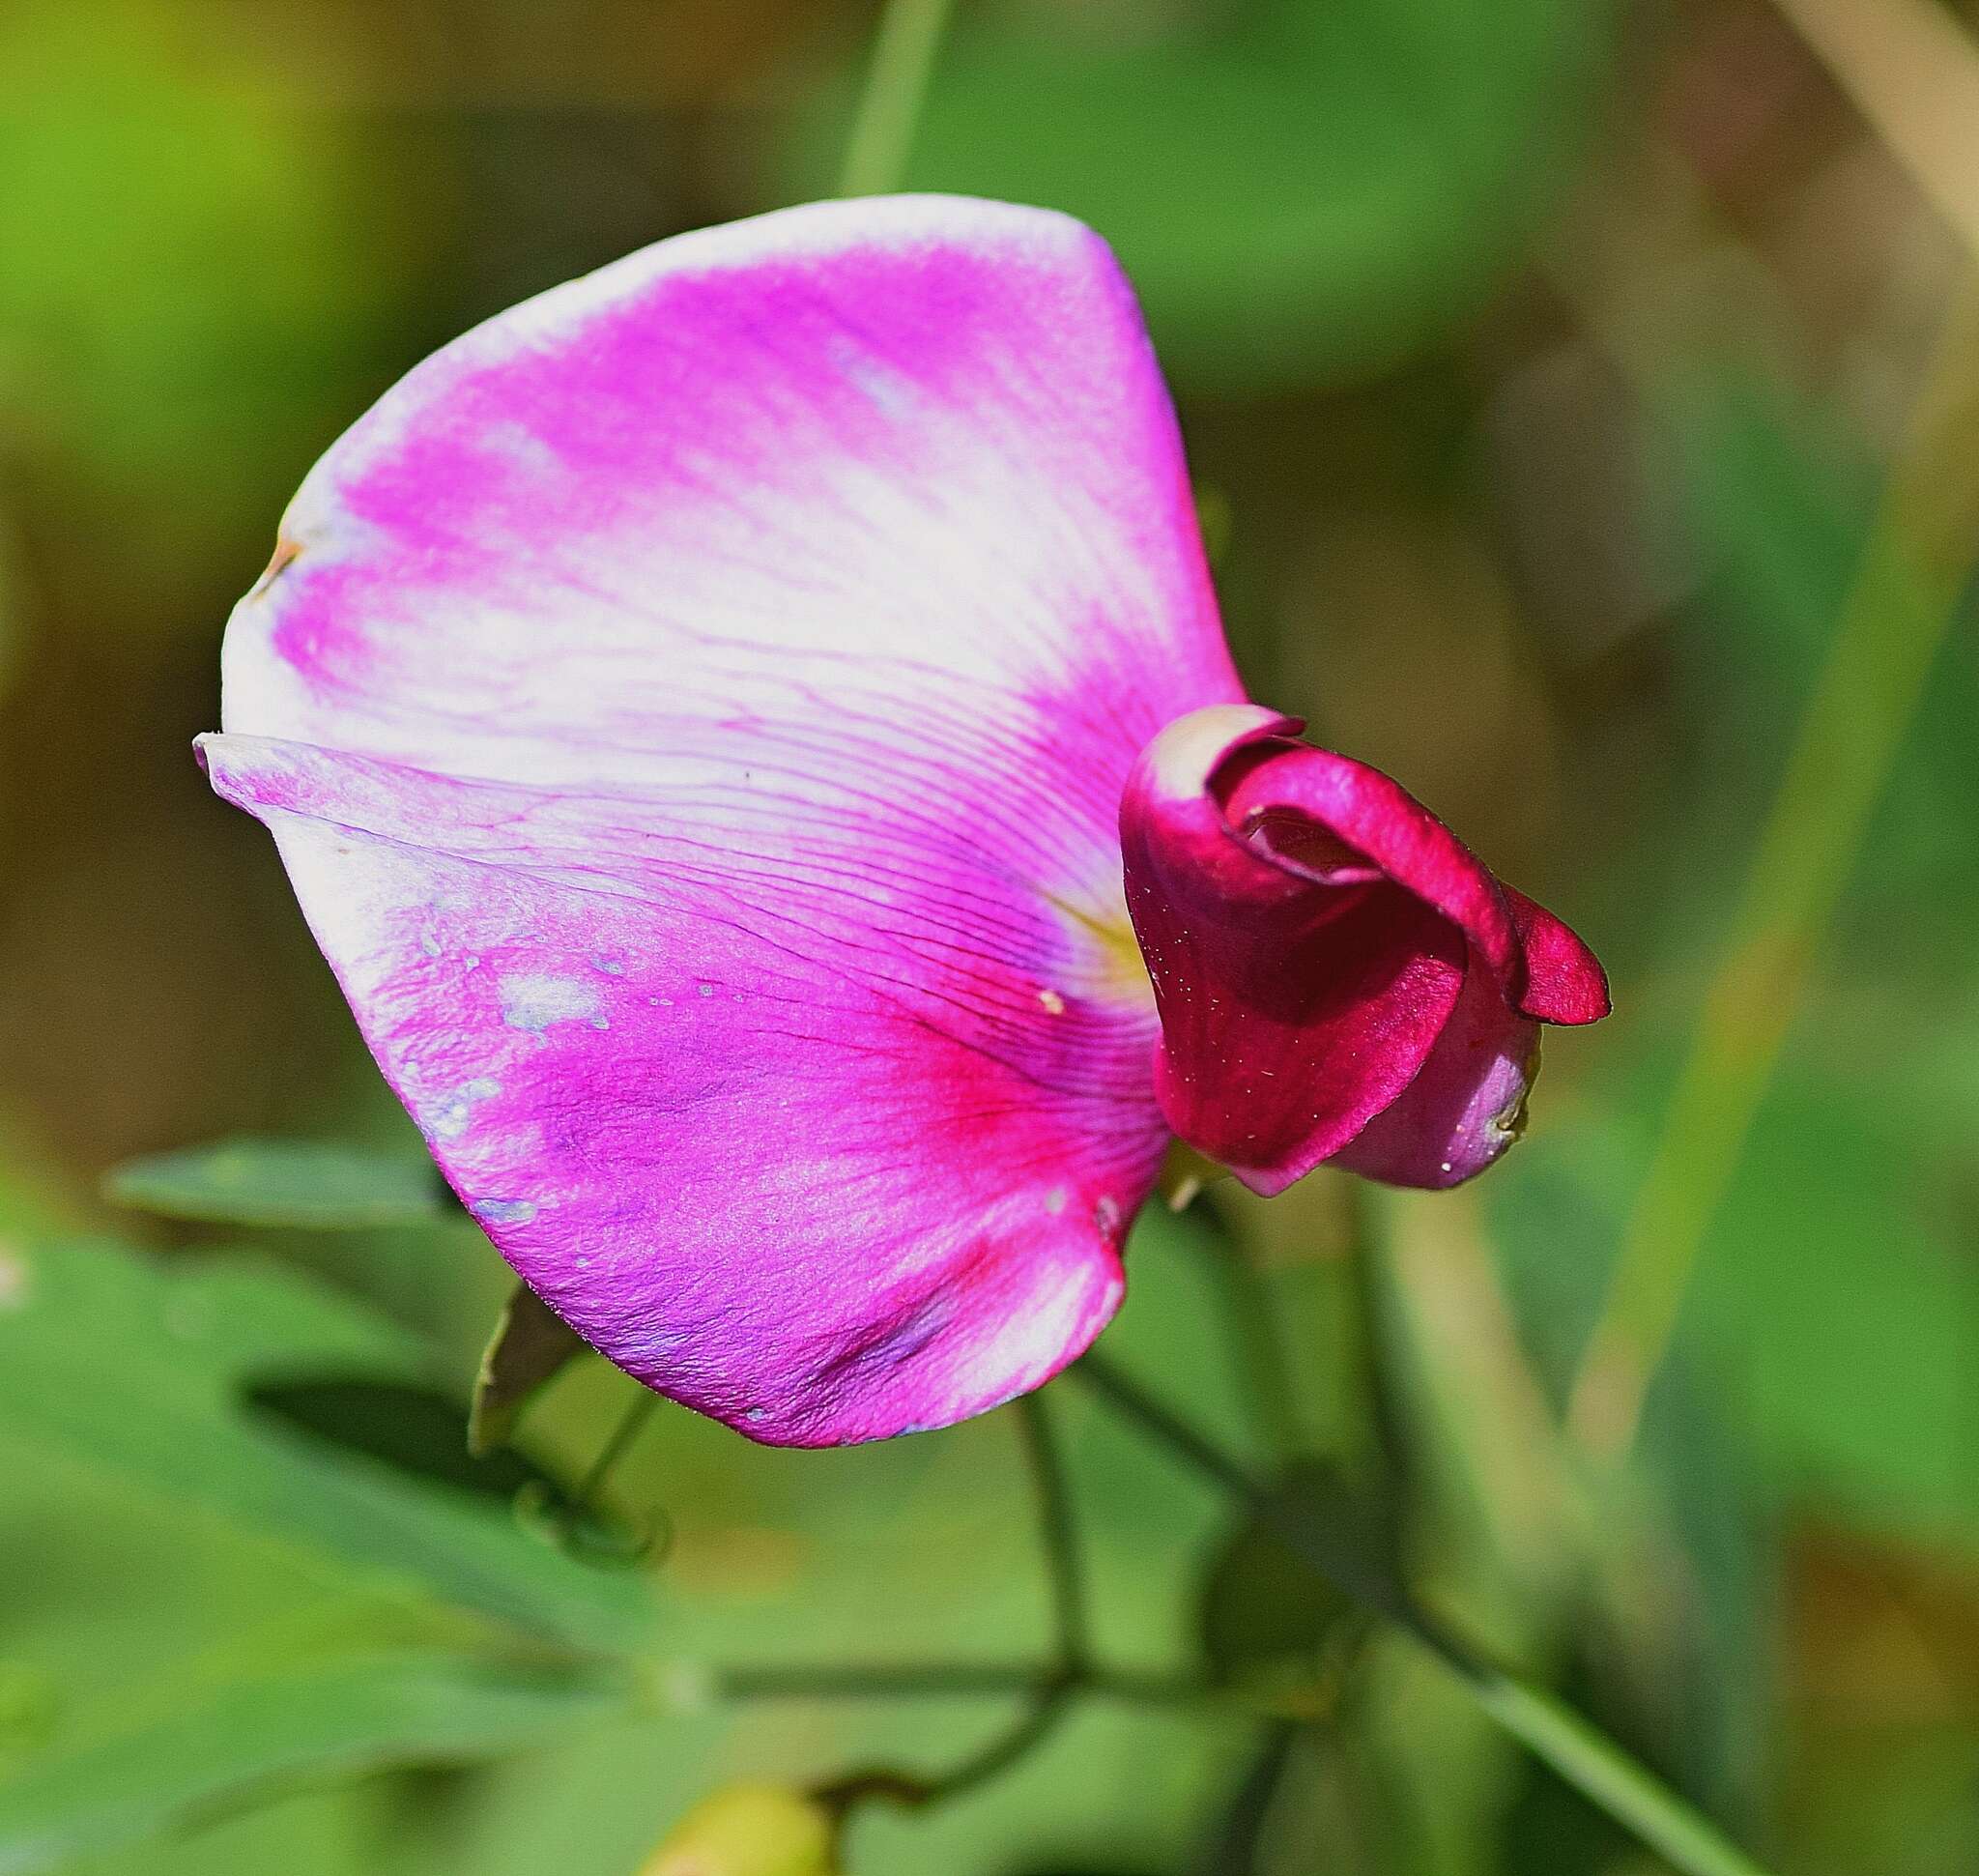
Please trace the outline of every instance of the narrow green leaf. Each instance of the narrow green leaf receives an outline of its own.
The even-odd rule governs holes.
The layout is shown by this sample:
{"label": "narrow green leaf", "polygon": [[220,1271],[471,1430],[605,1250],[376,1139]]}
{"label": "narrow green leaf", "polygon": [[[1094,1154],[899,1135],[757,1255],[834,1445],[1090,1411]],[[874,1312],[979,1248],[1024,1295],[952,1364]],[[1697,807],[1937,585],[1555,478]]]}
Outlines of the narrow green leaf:
{"label": "narrow green leaf", "polygon": [[597,1672],[531,1670],[471,1658],[424,1655],[311,1665],[275,1677],[226,1686],[156,1724],[35,1763],[0,1790],[0,1876],[34,1876],[80,1856],[131,1845],[301,1783],[340,1779],[391,1766],[463,1763],[504,1755],[588,1722],[632,1711],[634,1695],[629,1676]]}
{"label": "narrow green leaf", "polygon": [[1491,1669],[1459,1668],[1480,1705],[1513,1736],[1575,1788],[1689,1876],[1765,1876],[1765,1872],[1710,1823],[1556,1696],[1513,1676]]}
{"label": "narrow green leaf", "polygon": [[104,1197],[114,1203],[173,1218],[268,1227],[348,1229],[416,1223],[444,1216],[437,1178],[430,1165],[408,1157],[321,1141],[243,1138],[132,1160],[111,1169],[104,1181]]}
{"label": "narrow green leaf", "polygon": [[12,1254],[15,1274],[0,1303],[0,1424],[128,1486],[217,1513],[239,1526],[400,1580],[451,1602],[573,1645],[617,1648],[646,1631],[651,1600],[640,1577],[588,1568],[519,1523],[509,1505],[482,1490],[409,1471],[386,1454],[337,1444],[268,1409],[301,1379],[359,1373],[378,1383],[425,1384],[423,1343],[350,1300],[294,1273],[234,1257],[185,1259],[167,1267],[108,1243],[61,1243],[24,1247]]}
{"label": "narrow green leaf", "polygon": [[485,1351],[475,1384],[468,1429],[468,1451],[480,1458],[507,1445],[523,1407],[534,1393],[588,1345],[525,1284],[518,1284],[505,1307]]}

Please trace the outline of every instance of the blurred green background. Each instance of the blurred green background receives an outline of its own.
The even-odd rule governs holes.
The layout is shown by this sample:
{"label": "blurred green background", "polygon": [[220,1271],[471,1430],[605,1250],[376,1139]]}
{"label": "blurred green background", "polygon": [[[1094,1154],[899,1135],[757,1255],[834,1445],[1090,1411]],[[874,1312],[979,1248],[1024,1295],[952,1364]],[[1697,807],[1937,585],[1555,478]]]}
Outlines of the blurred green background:
{"label": "blurred green background", "polygon": [[[1423,1591],[1577,1702],[1783,1872],[1950,1876],[1979,1868],[1979,661],[1964,609],[1979,530],[1979,352],[1954,344],[1979,223],[1979,53],[1936,0],[963,0],[940,53],[908,181],[1069,208],[1111,238],[1141,290],[1181,407],[1233,638],[1252,692],[1404,780],[1505,874],[1574,920],[1614,970],[1619,1015],[1551,1043],[1530,1139],[1479,1186],[1444,1198],[1356,1193],[1324,1174],[1268,1208],[1217,1187],[1196,1212],[1143,1221],[1111,1351],[1263,1466],[1304,1462],[1382,1496]],[[256,826],[209,796],[186,745],[215,720],[218,632],[308,462],[403,369],[474,319],[658,236],[830,189],[876,14],[842,0],[0,0],[0,1871],[623,1876],[699,1792],[740,1775],[809,1780],[887,1757],[934,1769],[996,1730],[1010,1698],[801,1699],[771,1685],[792,1663],[1042,1660],[1048,1630],[1021,1457],[1008,1415],[871,1450],[779,1454],[665,1412],[611,1486],[618,1515],[665,1535],[631,1568],[573,1559],[509,1502],[532,1471],[568,1485],[605,1439],[629,1385],[594,1363],[555,1384],[509,1459],[465,1465],[459,1419],[504,1273],[470,1224],[439,1206]],[[1215,1674],[1215,1699],[1089,1701],[1018,1771],[929,1817],[860,1816],[849,1866],[870,1876],[1573,1876],[1663,1866],[1496,1736],[1407,1647],[1366,1631],[1073,1386],[1058,1387],[1104,1653],[1123,1669]],[[1619,1246],[1633,1229],[1652,1277],[1698,1254],[1632,1445],[1591,1470],[1563,1423]],[[315,1140],[368,1158],[175,1161],[101,1182],[129,1159],[237,1135]]]}

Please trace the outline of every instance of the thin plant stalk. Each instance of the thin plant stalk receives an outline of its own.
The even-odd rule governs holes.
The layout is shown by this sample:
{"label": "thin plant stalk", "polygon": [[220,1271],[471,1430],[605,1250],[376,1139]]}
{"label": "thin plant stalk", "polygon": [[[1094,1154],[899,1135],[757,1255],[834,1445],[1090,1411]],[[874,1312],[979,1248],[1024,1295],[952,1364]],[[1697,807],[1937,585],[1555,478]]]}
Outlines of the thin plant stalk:
{"label": "thin plant stalk", "polygon": [[1296,1553],[1346,1592],[1383,1615],[1445,1665],[1481,1710],[1559,1775],[1687,1876],[1764,1876],[1764,1871],[1703,1816],[1571,1708],[1486,1658],[1415,1600],[1403,1585],[1340,1543],[1326,1524],[1268,1490],[1265,1484],[1105,1360],[1088,1352],[1071,1371],[1125,1418],[1239,1501]]}
{"label": "thin plant stalk", "polygon": [[1633,1446],[1649,1388],[1666,1354],[1696,1265],[1768,1088],[1808,980],[1962,596],[1979,543],[1979,481],[1970,469],[1979,436],[1979,296],[1969,291],[1952,318],[1914,412],[1910,435],[1889,483],[1755,852],[1728,944],[1712,977],[1655,1151],[1623,1233],[1615,1270],[1569,1400],[1568,1425],[1578,1444],[1602,1464],[1619,1463]]}
{"label": "thin plant stalk", "polygon": [[937,52],[952,8],[952,0],[886,0],[841,170],[838,193],[845,197],[883,193],[900,188]]}
{"label": "thin plant stalk", "polygon": [[833,1780],[815,1795],[842,1815],[855,1805],[875,1799],[921,1810],[984,1785],[1022,1760],[1055,1729],[1076,1695],[1101,1685],[1091,1668],[1084,1572],[1073,1519],[1071,1495],[1046,1401],[1034,1393],[1017,1400],[1012,1411],[1020,1434],[1038,1518],[1040,1543],[1050,1595],[1054,1653],[1049,1667],[1022,1688],[1027,1699],[1016,1719],[986,1745],[944,1773],[932,1776],[884,1766]]}
{"label": "thin plant stalk", "polygon": [[1073,1518],[1072,1498],[1048,1407],[1042,1393],[1022,1396],[1013,1406],[1023,1442],[1037,1508],[1041,1540],[1049,1582],[1057,1672],[1063,1679],[1077,1680],[1089,1667],[1091,1651],[1084,1569]]}
{"label": "thin plant stalk", "polygon": [[628,1403],[617,1425],[571,1494],[574,1508],[581,1515],[593,1511],[610,1477],[637,1440],[659,1402],[660,1397],[643,1387]]}

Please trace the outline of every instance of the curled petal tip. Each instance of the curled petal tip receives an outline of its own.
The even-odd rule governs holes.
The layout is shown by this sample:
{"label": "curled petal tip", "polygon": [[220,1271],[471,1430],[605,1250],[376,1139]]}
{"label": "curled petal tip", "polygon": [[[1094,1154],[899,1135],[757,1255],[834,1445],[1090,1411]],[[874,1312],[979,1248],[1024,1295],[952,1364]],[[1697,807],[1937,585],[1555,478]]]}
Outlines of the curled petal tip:
{"label": "curled petal tip", "polygon": [[1201,796],[1208,777],[1234,752],[1269,738],[1296,738],[1305,727],[1303,721],[1255,705],[1241,703],[1209,707],[1193,711],[1166,725],[1142,752],[1131,785],[1143,804],[1167,803],[1188,807]]}
{"label": "curled petal tip", "polygon": [[1519,931],[1525,965],[1525,985],[1518,1003],[1524,1014],[1538,1021],[1564,1026],[1587,1025],[1611,1014],[1612,1002],[1606,971],[1589,946],[1562,920],[1513,887],[1503,886]]}

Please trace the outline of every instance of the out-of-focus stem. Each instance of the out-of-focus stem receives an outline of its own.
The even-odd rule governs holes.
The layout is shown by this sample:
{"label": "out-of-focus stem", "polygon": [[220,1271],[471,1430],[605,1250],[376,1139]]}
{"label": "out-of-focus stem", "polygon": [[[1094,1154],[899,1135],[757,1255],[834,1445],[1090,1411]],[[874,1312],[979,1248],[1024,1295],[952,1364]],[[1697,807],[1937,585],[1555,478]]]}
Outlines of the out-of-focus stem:
{"label": "out-of-focus stem", "polygon": [[817,1789],[812,1795],[842,1817],[855,1805],[877,1800],[909,1809],[924,1809],[960,1796],[990,1780],[1018,1762],[1055,1727],[1075,1690],[1069,1683],[1050,1681],[1011,1727],[962,1762],[938,1776],[930,1777],[904,1771],[882,1767],[844,1776]]}
{"label": "out-of-focus stem", "polygon": [[888,0],[881,14],[869,68],[843,163],[838,193],[847,197],[884,192],[899,188],[939,45],[952,7],[952,0]]}
{"label": "out-of-focus stem", "polygon": [[[695,1707],[718,1699],[846,1701],[973,1700],[1018,1695],[1037,1696],[1062,1677],[1056,1662],[903,1661],[809,1665],[684,1666],[678,1673],[688,1687],[682,1704]],[[1208,1705],[1246,1715],[1274,1715],[1289,1704],[1285,1700],[1254,1698],[1187,1676],[1087,1669],[1078,1679],[1077,1691],[1083,1696],[1150,1707]]]}
{"label": "out-of-focus stem", "polygon": [[1903,164],[1933,207],[1979,258],[1979,161],[1974,160],[1979,123],[1979,48],[1950,9],[1936,0],[1775,0],[1775,5],[1819,57],[1885,147]]}
{"label": "out-of-focus stem", "polygon": [[1076,1695],[1096,1684],[1090,1663],[1084,1578],[1066,1479],[1046,1402],[1036,1393],[1019,1398],[1013,1411],[1023,1440],[1050,1592],[1055,1655],[1048,1670],[1021,1687],[1027,1701],[1016,1720],[980,1749],[940,1775],[931,1776],[884,1766],[849,1775],[819,1790],[815,1796],[841,1811],[875,1799],[919,1809],[949,1800],[992,1779],[1020,1761],[1055,1728]]}
{"label": "out-of-focus stem", "polygon": [[1570,1399],[1568,1422],[1575,1439],[1600,1462],[1620,1461],[1633,1444],[1649,1387],[1663,1360],[1707,1231],[1734,1176],[1800,1000],[1811,960],[1825,934],[1956,609],[1979,541],[1979,296],[1968,292],[1950,323],[1923,391],[1762,833],[1726,949],[1710,983],[1651,1163],[1624,1231],[1614,1274]]}
{"label": "out-of-focus stem", "polygon": [[594,1509],[599,1495],[614,1470],[631,1448],[658,1404],[660,1397],[642,1387],[628,1403],[617,1423],[572,1493],[573,1505],[580,1515]]}
{"label": "out-of-focus stem", "polygon": [[1476,1186],[1444,1194],[1390,1193],[1383,1196],[1385,1261],[1395,1318],[1420,1365],[1425,1408],[1434,1420],[1440,1458],[1454,1466],[1491,1545],[1534,1611],[1556,1603],[1563,1584],[1595,1547],[1593,1501],[1582,1491],[1554,1410],[1522,1346],[1511,1308],[1494,1269]]}
{"label": "out-of-focus stem", "polygon": [[1242,1503],[1290,1548],[1347,1593],[1389,1619],[1449,1669],[1481,1710],[1571,1785],[1689,1876],[1764,1876],[1764,1871],[1698,1812],[1575,1712],[1550,1694],[1491,1662],[1412,1597],[1406,1588],[1352,1553],[1321,1519],[1305,1515],[1104,1358],[1088,1352],[1071,1371],[1132,1423]]}
{"label": "out-of-focus stem", "polygon": [[1036,1501],[1042,1545],[1050,1586],[1055,1653],[1059,1674],[1068,1681],[1076,1681],[1088,1667],[1090,1649],[1084,1573],[1074,1525],[1070,1493],[1047,1404],[1041,1393],[1020,1397],[1014,1409],[1023,1440]]}
{"label": "out-of-focus stem", "polygon": [[[1234,1230],[1218,1219],[1202,1247],[1204,1262],[1223,1311],[1233,1366],[1248,1400],[1249,1413],[1275,1460],[1289,1459],[1301,1444],[1297,1400],[1267,1279]],[[1207,1210],[1211,1200],[1206,1197],[1196,1202]]]}

